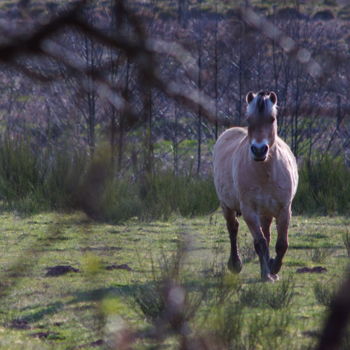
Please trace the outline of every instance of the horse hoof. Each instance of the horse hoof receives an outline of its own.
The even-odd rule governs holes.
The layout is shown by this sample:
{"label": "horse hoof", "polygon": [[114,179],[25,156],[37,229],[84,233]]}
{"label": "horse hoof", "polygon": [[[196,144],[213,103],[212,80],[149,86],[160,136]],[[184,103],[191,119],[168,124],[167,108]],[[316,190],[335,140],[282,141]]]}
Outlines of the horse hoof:
{"label": "horse hoof", "polygon": [[277,281],[279,280],[279,278],[278,274],[273,274],[271,272],[270,276],[274,279],[272,280]]}
{"label": "horse hoof", "polygon": [[228,262],[228,268],[231,272],[235,273],[239,273],[242,269],[242,263],[240,259],[236,260],[233,261],[231,257],[230,258]]}
{"label": "horse hoof", "polygon": [[278,279],[278,276],[276,275],[272,274],[268,274],[263,276],[262,277],[262,281],[264,282],[268,282],[273,283],[277,280],[276,277],[277,276]]}
{"label": "horse hoof", "polygon": [[271,274],[276,275],[278,275],[276,274],[280,271],[282,264],[283,263],[276,260],[276,259],[270,258],[269,262],[269,266],[271,273]]}

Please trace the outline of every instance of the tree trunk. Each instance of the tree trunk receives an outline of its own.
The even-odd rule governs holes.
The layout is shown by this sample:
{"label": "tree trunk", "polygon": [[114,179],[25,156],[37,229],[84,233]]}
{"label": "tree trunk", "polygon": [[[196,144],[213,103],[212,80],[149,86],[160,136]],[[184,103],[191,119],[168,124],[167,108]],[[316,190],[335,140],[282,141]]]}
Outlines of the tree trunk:
{"label": "tree trunk", "polygon": [[[218,40],[217,36],[218,32],[218,19],[216,18],[215,26],[214,41],[214,80],[215,100],[215,140],[217,140],[218,136]],[[215,6],[216,10],[216,14],[217,12],[217,2],[216,0]]]}
{"label": "tree trunk", "polygon": [[[122,168],[123,156],[124,148],[124,144],[125,122],[125,116],[122,111],[120,114],[119,122],[118,139],[118,155],[117,166],[118,172],[121,172]],[[129,89],[129,83],[130,65],[129,58],[127,58],[126,67],[125,84],[124,88],[123,95],[124,100],[128,101]]]}
{"label": "tree trunk", "polygon": [[[202,110],[201,106],[198,107],[197,126],[197,175],[199,175],[201,166],[201,156],[202,130],[201,126],[202,122]],[[200,38],[198,54],[198,88],[200,92],[202,90],[202,86],[201,71],[202,67],[201,48],[201,42],[202,38]]]}
{"label": "tree trunk", "polygon": [[186,28],[187,26],[187,22],[188,4],[188,0],[178,0],[178,21],[183,28]]}

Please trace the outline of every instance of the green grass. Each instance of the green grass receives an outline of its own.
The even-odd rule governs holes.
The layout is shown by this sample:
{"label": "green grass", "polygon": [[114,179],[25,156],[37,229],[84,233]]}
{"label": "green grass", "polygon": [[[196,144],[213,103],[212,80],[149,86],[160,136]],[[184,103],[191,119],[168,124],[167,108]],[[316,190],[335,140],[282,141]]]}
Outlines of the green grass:
{"label": "green grass", "polygon": [[[2,232],[0,239],[1,306],[0,311],[0,349],[26,348],[65,349],[84,345],[84,349],[93,348],[94,342],[111,337],[109,323],[116,319],[122,320],[134,331],[144,331],[151,328],[151,322],[161,315],[162,306],[156,287],[165,275],[178,276],[174,279],[186,289],[187,301],[193,310],[188,321],[194,334],[212,334],[224,337],[226,346],[241,346],[242,350],[251,347],[265,349],[269,341],[277,349],[283,349],[287,343],[289,349],[305,349],[316,341],[314,335],[319,332],[326,313],[327,293],[319,287],[326,280],[335,284],[339,282],[349,261],[343,238],[350,220],[343,217],[294,217],[290,229],[290,248],[280,275],[281,281],[271,285],[263,284],[260,280],[258,258],[248,259],[237,281],[227,283],[233,276],[226,273],[226,262],[229,252],[229,240],[221,213],[189,219],[174,215],[167,221],[140,222],[134,218],[121,225],[99,224],[87,218],[84,214],[77,212],[72,214],[47,213],[28,217],[22,217],[7,213],[0,216]],[[57,277],[45,277],[47,268],[56,265],[70,265],[81,271]],[[243,248],[252,245],[250,234],[241,219],[239,243]],[[296,274],[297,267],[311,267],[319,265],[328,269],[325,274]],[[177,252],[179,245],[184,247],[184,255],[175,273],[168,257]],[[311,249],[325,249],[332,249],[332,254],[326,254],[321,262],[316,261]],[[163,340],[169,349],[177,348],[178,341],[174,334]],[[146,338],[137,342],[137,349],[149,349],[150,341]],[[265,324],[264,332],[259,331],[254,339],[251,331]],[[112,265],[124,265],[124,269],[105,269]],[[147,307],[141,308],[144,294],[148,301]],[[223,319],[237,323],[230,326]],[[249,293],[256,299],[246,299]]]}

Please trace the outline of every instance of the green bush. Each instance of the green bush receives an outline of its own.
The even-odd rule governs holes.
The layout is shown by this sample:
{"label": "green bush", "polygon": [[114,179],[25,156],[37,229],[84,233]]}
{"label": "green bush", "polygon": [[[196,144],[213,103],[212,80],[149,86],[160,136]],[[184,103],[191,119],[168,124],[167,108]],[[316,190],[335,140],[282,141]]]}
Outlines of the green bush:
{"label": "green bush", "polygon": [[342,214],[348,214],[350,209],[350,188],[349,184],[350,174],[350,170],[341,158],[333,158],[330,156],[324,156],[324,157],[303,165],[299,171],[299,184],[297,194],[293,204],[294,211],[297,213],[307,213],[312,214],[314,213],[327,215]]}
{"label": "green bush", "polygon": [[241,304],[248,307],[257,308],[257,307],[264,308],[280,309],[289,307],[291,303],[294,296],[294,289],[295,285],[294,281],[291,276],[290,276],[275,284],[267,285],[269,284],[256,285],[252,285],[245,288],[240,292],[240,300]]}
{"label": "green bush", "polygon": [[322,263],[327,259],[332,256],[333,252],[334,254],[334,249],[328,248],[314,248],[309,251],[308,250],[308,255],[309,255],[312,262],[317,263]]}
{"label": "green bush", "polygon": [[132,181],[118,178],[111,167],[110,154],[104,150],[97,150],[95,155],[92,159],[84,153],[74,152],[67,148],[59,149],[52,151],[45,150],[37,151],[31,145],[30,140],[13,140],[9,138],[2,138],[0,142],[0,195],[5,207],[29,214],[45,210],[64,210],[81,209],[94,219],[112,222],[120,222],[136,216],[141,219],[167,219],[174,213],[186,216],[203,215],[213,211],[219,206],[213,183],[211,178],[202,178],[185,175],[176,176],[172,173],[162,171],[157,174]]}
{"label": "green bush", "polygon": [[168,218],[172,212],[176,212],[183,216],[191,216],[207,214],[215,210],[218,206],[218,202],[213,182],[211,178],[204,179],[196,177],[184,175],[180,175],[176,176],[169,172],[164,172],[151,177],[146,181],[140,185],[140,194],[143,201],[148,208],[145,214],[152,218],[153,217]]}
{"label": "green bush", "polygon": [[86,160],[82,155],[66,150],[58,150],[54,152],[38,151],[30,144],[30,140],[21,139],[15,140],[5,137],[0,140],[0,195],[4,205],[8,208],[17,210],[22,213],[31,213],[45,210],[60,209],[71,209],[75,207],[76,203],[75,197],[77,189],[84,176]]}
{"label": "green bush", "polygon": [[329,307],[334,297],[336,291],[336,287],[334,285],[334,281],[333,281],[326,283],[322,282],[316,282],[313,287],[314,294],[316,299],[319,304]]}
{"label": "green bush", "polygon": [[[175,213],[184,216],[204,215],[215,211],[219,205],[212,178],[193,176],[189,173],[175,176],[171,171],[154,171],[153,175],[135,177],[132,173],[122,178],[117,177],[111,166],[111,160],[109,152],[97,150],[92,160],[85,152],[72,151],[69,147],[58,147],[54,150],[43,149],[39,150],[33,146],[29,140],[4,137],[0,139],[0,198],[4,206],[25,213],[31,213],[46,210],[64,210],[81,209],[94,219],[112,222],[122,222],[134,216],[144,220],[167,219]],[[300,177],[298,192],[293,203],[294,212],[305,214],[348,214],[350,209],[350,188],[349,183],[350,171],[341,159],[326,156],[301,167],[299,171]]]}
{"label": "green bush", "polygon": [[347,231],[347,232],[343,234],[343,242],[347,252],[347,254],[350,258],[350,232],[348,228]]}
{"label": "green bush", "polygon": [[41,170],[41,159],[31,151],[29,143],[19,140],[14,140],[7,138],[0,139],[0,193],[2,198],[10,204],[18,200],[23,200],[27,197],[29,193],[33,193],[37,192],[43,181],[43,173]]}

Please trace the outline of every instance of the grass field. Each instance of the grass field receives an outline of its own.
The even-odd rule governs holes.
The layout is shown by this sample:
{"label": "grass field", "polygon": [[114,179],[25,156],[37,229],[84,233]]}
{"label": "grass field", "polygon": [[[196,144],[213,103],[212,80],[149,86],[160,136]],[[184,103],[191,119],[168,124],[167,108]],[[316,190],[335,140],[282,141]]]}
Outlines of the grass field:
{"label": "grass field", "polygon": [[[0,349],[76,349],[103,348],[112,334],[110,322],[117,317],[138,332],[149,329],[149,314],[144,315],[135,300],[143,297],[159,274],[159,267],[178,249],[179,243],[184,242],[185,258],[180,279],[190,295],[198,295],[204,290],[201,302],[195,315],[189,323],[193,333],[212,332],[226,316],[212,308],[219,284],[214,282],[230,280],[223,272],[222,265],[226,265],[229,249],[228,236],[223,219],[219,212],[209,216],[186,219],[176,216],[165,222],[141,222],[135,219],[121,225],[99,224],[89,220],[82,213],[66,214],[49,213],[28,217],[20,217],[10,213],[0,215],[1,276]],[[293,217],[290,229],[290,246],[278,283],[268,285],[260,282],[258,260],[253,254],[251,238],[242,219],[239,235],[243,258],[247,261],[238,279],[227,286],[233,286],[227,302],[240,308],[236,315],[241,324],[239,349],[264,349],[267,341],[277,349],[303,349],[314,343],[322,325],[322,321],[326,313],[327,296],[338,284],[349,261],[348,253],[344,243],[349,236],[350,217],[302,217]],[[48,268],[63,265],[80,270],[58,276],[47,276]],[[297,268],[321,266],[328,270],[322,273],[296,273]],[[164,339],[163,348],[175,348],[177,343],[176,336]],[[152,349],[147,338],[137,341],[136,349]],[[266,330],[260,336],[255,335],[254,345],[250,332],[260,325]]]}

